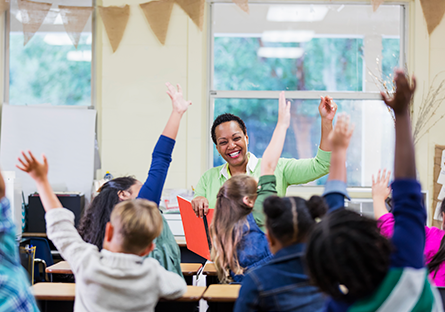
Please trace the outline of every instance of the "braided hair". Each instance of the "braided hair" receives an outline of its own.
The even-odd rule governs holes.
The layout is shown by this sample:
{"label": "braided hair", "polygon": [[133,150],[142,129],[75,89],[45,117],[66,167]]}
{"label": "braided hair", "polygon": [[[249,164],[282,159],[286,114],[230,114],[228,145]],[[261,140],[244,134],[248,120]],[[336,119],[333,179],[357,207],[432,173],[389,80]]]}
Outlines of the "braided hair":
{"label": "braided hair", "polygon": [[334,299],[342,299],[353,298],[354,300],[362,298],[374,292],[386,275],[390,264],[391,246],[389,240],[382,236],[377,226],[377,221],[362,216],[352,211],[344,209],[339,209],[330,213],[318,224],[314,228],[309,236],[306,251],[306,261],[310,277],[313,283]]}
{"label": "braided hair", "polygon": [[308,200],[298,197],[287,197],[281,198],[277,196],[270,196],[263,202],[264,212],[266,216],[266,225],[269,234],[276,238],[284,246],[305,241],[309,232],[316,223],[318,219],[325,215],[327,211],[327,206],[323,198],[317,196],[313,196]]}
{"label": "braided hair", "polygon": [[[436,275],[440,265],[445,261],[445,236],[444,236],[441,241],[439,249],[428,264],[427,265],[430,273],[431,273],[435,272],[434,277]],[[445,213],[445,200],[442,202],[440,210],[442,215]]]}
{"label": "braided hair", "polygon": [[120,202],[119,193],[121,191],[127,191],[138,181],[132,177],[120,177],[107,182],[99,189],[99,193],[93,200],[80,221],[79,227],[78,231],[84,241],[96,245],[101,251],[105,234],[106,223],[110,221],[110,216],[114,206]]}

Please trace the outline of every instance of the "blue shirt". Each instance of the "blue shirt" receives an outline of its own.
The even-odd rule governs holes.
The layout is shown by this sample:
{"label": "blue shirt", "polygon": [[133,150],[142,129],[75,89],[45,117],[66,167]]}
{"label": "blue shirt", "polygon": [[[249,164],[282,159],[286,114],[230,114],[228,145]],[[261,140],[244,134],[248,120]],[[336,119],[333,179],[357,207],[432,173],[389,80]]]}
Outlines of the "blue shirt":
{"label": "blue shirt", "polygon": [[245,277],[237,300],[235,306],[234,312],[255,311],[287,311],[310,312],[321,311],[325,303],[325,298],[316,287],[310,285],[308,276],[305,273],[305,268],[303,262],[305,244],[300,243],[288,246],[278,251],[268,263],[258,267],[248,273]]}
{"label": "blue shirt", "polygon": [[15,226],[11,218],[10,205],[6,197],[0,200],[0,312],[7,311],[39,311],[35,299],[30,290],[27,273],[21,265],[16,241]]}

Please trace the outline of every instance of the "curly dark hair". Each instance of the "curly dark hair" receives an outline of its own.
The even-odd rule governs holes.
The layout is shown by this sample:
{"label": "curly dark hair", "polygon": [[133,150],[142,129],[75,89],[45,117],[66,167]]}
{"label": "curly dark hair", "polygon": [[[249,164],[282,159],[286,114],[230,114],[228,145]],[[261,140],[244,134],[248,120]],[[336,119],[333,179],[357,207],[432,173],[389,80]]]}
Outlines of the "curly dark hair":
{"label": "curly dark hair", "polygon": [[99,194],[94,199],[80,221],[78,231],[84,241],[96,245],[100,251],[102,248],[105,232],[106,225],[110,220],[110,216],[114,206],[121,201],[118,194],[121,191],[128,191],[128,189],[138,181],[132,177],[119,177],[105,183],[99,190]]}
{"label": "curly dark hair", "polygon": [[[434,277],[436,275],[440,265],[445,261],[445,236],[444,236],[441,241],[439,249],[428,264],[427,263],[428,270],[429,268],[430,273],[435,272]],[[445,213],[445,200],[442,202],[440,210],[441,210],[441,214]]]}
{"label": "curly dark hair", "polygon": [[225,113],[220,115],[214,120],[211,130],[211,134],[212,140],[216,146],[217,142],[215,130],[219,125],[223,123],[232,121],[236,121],[241,129],[246,136],[247,132],[246,126],[243,120],[239,117],[235,115],[229,113]]}
{"label": "curly dark hair", "polygon": [[[377,221],[362,216],[352,211],[342,208],[329,213],[321,222],[316,225],[309,236],[305,258],[311,280],[316,285],[323,291],[335,299],[347,300],[348,298],[356,300],[371,294],[376,290],[385,277],[389,269],[391,250],[391,245],[388,239],[382,236],[377,226]],[[346,286],[347,291],[342,291],[340,285]]]}

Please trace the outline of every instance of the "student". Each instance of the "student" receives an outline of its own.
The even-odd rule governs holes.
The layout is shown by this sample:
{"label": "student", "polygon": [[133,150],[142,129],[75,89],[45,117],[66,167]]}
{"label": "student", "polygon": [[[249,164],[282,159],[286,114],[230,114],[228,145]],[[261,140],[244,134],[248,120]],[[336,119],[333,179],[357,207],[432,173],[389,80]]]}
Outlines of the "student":
{"label": "student", "polygon": [[422,205],[422,197],[419,184],[416,180],[416,168],[408,107],[415,88],[415,82],[411,88],[402,70],[395,73],[396,91],[393,99],[389,100],[383,93],[382,96],[387,105],[393,109],[396,121],[395,129],[396,135],[394,174],[395,180],[392,185],[395,223],[394,234],[390,241],[381,235],[375,221],[343,208],[346,191],[346,153],[352,132],[349,126],[349,121],[339,117],[335,130],[331,133],[332,151],[330,175],[325,189],[326,198],[330,211],[320,223],[315,226],[309,238],[306,253],[306,261],[311,279],[322,291],[332,297],[325,306],[326,311],[443,311],[441,299],[436,289],[432,287],[428,280],[428,273],[424,265],[423,253],[425,237],[424,226],[426,219],[426,212]]}
{"label": "student", "polygon": [[16,238],[15,226],[11,216],[11,212],[9,200],[5,196],[5,183],[0,170],[0,311],[19,311],[17,312],[39,311],[35,299],[30,290],[30,286],[28,280],[28,275],[21,265]]}
{"label": "student", "polygon": [[[288,311],[311,312],[319,311],[323,308],[325,299],[316,287],[309,284],[309,279],[305,273],[305,266],[302,260],[306,238],[310,230],[327,211],[327,207],[322,198],[314,196],[308,201],[298,197],[290,197],[282,198],[275,196],[271,196],[264,200],[264,212],[266,216],[266,231],[270,249],[274,255],[268,262],[251,270],[244,278],[235,307],[235,312],[254,311]],[[273,174],[276,163],[282,150],[287,128],[277,125],[272,140],[264,154],[262,166],[270,158],[274,159],[275,163],[271,163],[269,167],[262,167],[259,185],[265,179],[270,179],[274,191],[276,180]]]}
{"label": "student", "polygon": [[253,177],[246,175],[236,175],[225,182],[218,192],[215,210],[210,230],[213,246],[211,253],[211,257],[215,264],[220,281],[224,283],[231,282],[243,282],[244,272],[269,260],[271,256],[265,234],[257,225],[252,213],[255,210],[261,209],[264,199],[272,194],[276,194],[274,171],[278,162],[284,142],[286,132],[290,122],[290,103],[286,103],[284,92],[280,92],[279,101],[279,113],[277,125],[270,143],[263,155],[261,166],[261,176],[258,183]]}
{"label": "student", "polygon": [[[248,174],[258,179],[260,177],[261,161],[248,151],[248,137],[246,127],[242,119],[235,115],[226,113],[217,117],[212,125],[211,136],[217,150],[226,163],[210,169],[203,174],[195,188],[195,196],[192,202],[192,206],[197,216],[201,217],[207,214],[209,208],[214,208],[216,204],[216,197],[220,188],[229,178],[238,174]],[[313,159],[288,159],[282,158],[278,161],[275,172],[277,178],[276,189],[279,196],[284,196],[289,185],[303,184],[317,179],[327,174],[329,170],[330,152],[330,147],[327,141],[327,137],[332,128],[332,123],[338,106],[327,96],[322,98],[318,108],[321,119],[321,139],[317,154]],[[260,229],[264,226],[264,220],[257,218],[263,214],[253,214]]]}
{"label": "student", "polygon": [[[425,226],[425,240],[424,257],[430,273],[429,276],[436,286],[445,287],[445,245],[444,243],[445,231],[434,227],[429,227]],[[372,176],[372,194],[374,206],[374,211],[375,217],[378,221],[378,225],[381,232],[384,236],[389,238],[392,237],[394,230],[394,217],[392,213],[388,213],[385,202],[390,193],[390,189],[388,186],[390,172],[386,173],[384,169],[382,176],[380,170],[375,180]],[[445,201],[443,201],[441,207],[441,213],[443,217],[445,214]]]}
{"label": "student", "polygon": [[46,221],[48,238],[52,241],[63,257],[70,265],[76,280],[76,292],[75,311],[153,311],[160,298],[174,299],[179,297],[186,292],[186,284],[182,277],[172,272],[167,271],[154,259],[142,258],[155,248],[153,241],[162,231],[162,218],[156,203],[141,199],[123,201],[115,206],[110,216],[110,220],[106,225],[103,248],[100,252],[96,246],[83,241],[74,226],[74,216],[72,212],[64,208],[52,190],[48,180],[48,165],[45,155],[41,164],[30,151],[28,155],[22,153],[23,159],[19,159],[21,164],[20,169],[28,173],[35,181],[46,213],[45,217]]}
{"label": "student", "polygon": [[[167,124],[154,149],[152,157],[152,162],[147,179],[144,184],[137,180],[131,177],[125,177],[117,178],[105,183],[100,189],[98,194],[94,199],[81,220],[79,227],[79,232],[82,238],[87,242],[96,245],[100,251],[104,238],[105,230],[105,226],[110,219],[110,215],[112,210],[116,204],[124,200],[139,198],[143,198],[154,202],[159,205],[160,200],[169,165],[172,159],[171,157],[181,118],[191,103],[184,100],[181,87],[178,84],[178,92],[171,84],[167,83],[168,90],[167,93],[171,98],[173,107],[172,112]],[[163,230],[160,236],[155,239],[156,246],[154,250],[149,256],[154,258],[160,262],[167,270],[174,272],[182,276],[181,266],[180,268],[181,257],[179,248],[167,222],[162,214],[163,226]]]}

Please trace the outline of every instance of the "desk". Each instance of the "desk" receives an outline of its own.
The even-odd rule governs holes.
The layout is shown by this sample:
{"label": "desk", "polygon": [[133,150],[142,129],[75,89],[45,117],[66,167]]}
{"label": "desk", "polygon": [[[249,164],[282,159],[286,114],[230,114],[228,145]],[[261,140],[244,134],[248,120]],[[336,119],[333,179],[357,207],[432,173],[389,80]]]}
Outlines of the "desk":
{"label": "desk", "polygon": [[233,311],[234,304],[238,297],[239,291],[242,285],[210,285],[207,289],[202,298],[207,301],[211,312]]}
{"label": "desk", "polygon": [[214,263],[210,262],[207,262],[204,267],[203,270],[203,275],[206,275],[206,285],[209,286],[215,284],[219,284],[219,280],[216,269]]}
{"label": "desk", "polygon": [[37,233],[29,232],[26,232],[22,233],[22,235],[23,238],[30,237],[36,237],[47,238],[47,234],[45,233]]}
{"label": "desk", "polygon": [[61,261],[59,262],[46,268],[46,273],[61,274],[73,274],[71,270],[70,266],[67,261]]}
{"label": "desk", "polygon": [[186,241],[185,237],[175,237],[176,242],[180,248],[185,247],[187,247]]}

